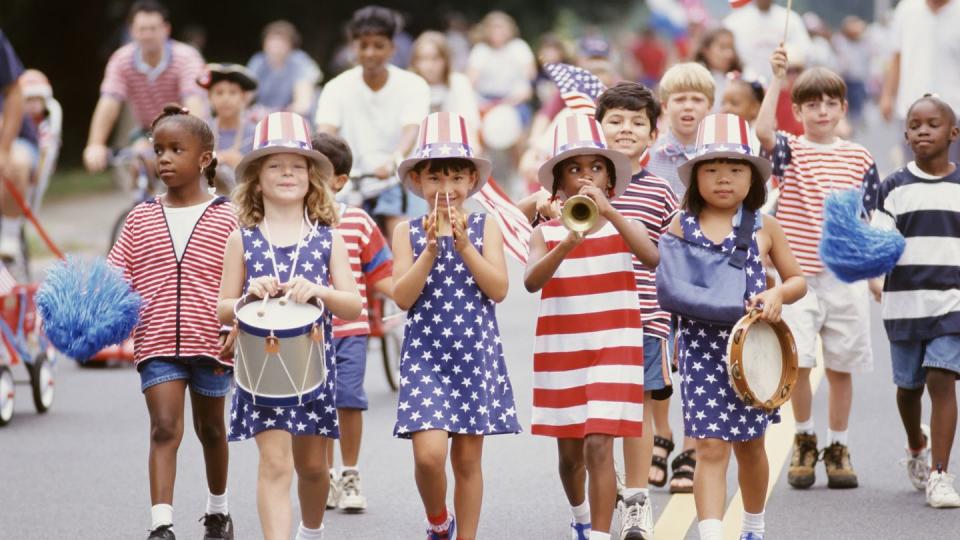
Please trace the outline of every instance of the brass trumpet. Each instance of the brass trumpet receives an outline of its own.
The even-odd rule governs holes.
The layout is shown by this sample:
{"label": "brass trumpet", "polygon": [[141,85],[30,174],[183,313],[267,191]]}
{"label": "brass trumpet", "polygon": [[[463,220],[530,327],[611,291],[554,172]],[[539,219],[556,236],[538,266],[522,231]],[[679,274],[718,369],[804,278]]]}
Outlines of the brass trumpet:
{"label": "brass trumpet", "polygon": [[567,229],[576,232],[585,233],[594,227],[599,217],[599,210],[597,205],[590,197],[583,195],[576,195],[567,199],[563,206],[561,216],[561,221]]}

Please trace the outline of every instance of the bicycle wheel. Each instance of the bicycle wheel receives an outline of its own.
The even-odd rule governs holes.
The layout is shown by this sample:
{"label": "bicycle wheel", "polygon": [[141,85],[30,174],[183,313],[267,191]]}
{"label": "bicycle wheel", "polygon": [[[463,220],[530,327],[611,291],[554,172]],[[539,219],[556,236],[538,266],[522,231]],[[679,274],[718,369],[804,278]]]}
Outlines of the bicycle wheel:
{"label": "bicycle wheel", "polygon": [[118,240],[128,215],[133,208],[133,206],[120,215],[111,230],[108,242],[107,252],[109,252]]}
{"label": "bicycle wheel", "polygon": [[404,326],[401,311],[391,300],[385,299],[382,304],[383,334],[378,338],[386,379],[392,390],[398,391],[400,384],[400,368],[403,330]]}

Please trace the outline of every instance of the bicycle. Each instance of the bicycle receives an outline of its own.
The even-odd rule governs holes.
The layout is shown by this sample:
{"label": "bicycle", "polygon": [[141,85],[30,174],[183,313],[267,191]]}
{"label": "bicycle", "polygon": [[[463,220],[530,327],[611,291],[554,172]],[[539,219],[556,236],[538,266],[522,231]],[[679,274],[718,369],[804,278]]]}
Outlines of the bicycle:
{"label": "bicycle", "polygon": [[133,146],[120,149],[111,157],[110,164],[113,170],[115,183],[123,190],[131,193],[132,204],[128,209],[122,212],[111,229],[108,243],[107,252],[115,244],[125,223],[128,214],[137,205],[150,199],[156,191],[158,181],[150,171],[149,161],[145,151],[138,151]]}

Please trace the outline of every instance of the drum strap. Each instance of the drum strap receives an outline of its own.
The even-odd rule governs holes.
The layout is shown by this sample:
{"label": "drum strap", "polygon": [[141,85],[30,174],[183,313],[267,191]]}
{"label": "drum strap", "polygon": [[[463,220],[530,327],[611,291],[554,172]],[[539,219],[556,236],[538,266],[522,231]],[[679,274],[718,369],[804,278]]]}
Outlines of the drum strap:
{"label": "drum strap", "polygon": [[[288,281],[296,277],[296,269],[299,257],[300,249],[304,242],[304,223],[309,224],[311,231],[315,228],[314,224],[310,222],[306,208],[304,208],[304,216],[300,226],[300,230],[288,278]],[[274,251],[268,224],[266,218],[262,219],[263,232],[271,258],[273,270],[278,283],[283,283],[277,264],[277,259]]]}
{"label": "drum strap", "polygon": [[738,269],[743,269],[746,263],[748,251],[750,247],[755,224],[756,212],[750,211],[741,206],[741,217],[735,242],[735,248],[729,259],[729,264]]}

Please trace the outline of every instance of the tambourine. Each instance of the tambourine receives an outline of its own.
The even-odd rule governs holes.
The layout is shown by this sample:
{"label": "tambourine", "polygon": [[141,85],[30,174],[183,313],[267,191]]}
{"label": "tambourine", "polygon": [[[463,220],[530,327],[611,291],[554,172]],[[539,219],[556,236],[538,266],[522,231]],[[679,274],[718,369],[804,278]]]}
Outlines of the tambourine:
{"label": "tambourine", "polygon": [[739,398],[750,406],[771,412],[789,400],[798,377],[799,369],[796,343],[788,325],[782,321],[775,323],[763,321],[759,310],[753,310],[738,321],[733,328],[727,345],[728,373],[732,385]]}

